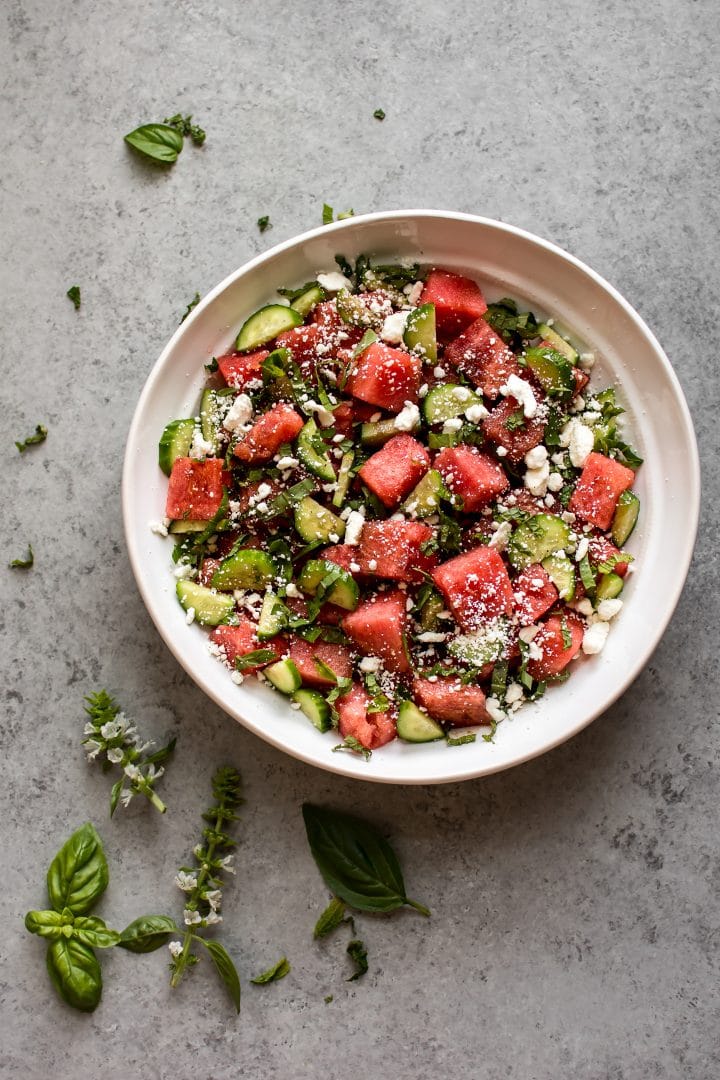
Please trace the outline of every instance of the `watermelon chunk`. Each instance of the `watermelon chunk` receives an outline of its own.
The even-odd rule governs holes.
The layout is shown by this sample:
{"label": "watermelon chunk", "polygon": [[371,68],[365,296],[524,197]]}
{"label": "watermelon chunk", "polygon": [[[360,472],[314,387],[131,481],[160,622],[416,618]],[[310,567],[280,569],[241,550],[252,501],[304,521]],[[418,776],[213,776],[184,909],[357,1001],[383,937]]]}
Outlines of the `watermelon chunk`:
{"label": "watermelon chunk", "polygon": [[209,588],[213,575],[220,566],[222,560],[218,558],[204,558],[200,566],[197,578],[198,583]]}
{"label": "watermelon chunk", "polygon": [[356,360],[348,384],[348,390],[353,396],[367,403],[398,414],[407,401],[417,402],[420,383],[421,361],[418,356],[374,341]]}
{"label": "watermelon chunk", "polygon": [[218,458],[209,458],[203,461],[187,457],[176,459],[173,465],[168,487],[166,502],[166,517],[173,519],[210,520],[218,511],[222,498],[224,461]]}
{"label": "watermelon chunk", "polygon": [[509,418],[517,416],[521,406],[514,398],[508,397],[496,406],[482,422],[482,427],[487,438],[497,446],[502,446],[507,451],[506,457],[509,462],[515,464],[520,462],[528,451],[542,443],[544,435],[544,423],[534,418],[524,418],[521,426],[511,425],[511,429],[507,426]]}
{"label": "watermelon chunk", "polygon": [[355,558],[363,574],[405,582],[421,582],[425,573],[429,572],[437,563],[435,555],[422,553],[421,546],[433,538],[433,529],[420,522],[385,520],[367,522],[362,529],[359,547],[355,548]]}
{"label": "watermelon chunk", "polygon": [[269,641],[259,642],[256,635],[256,625],[250,620],[243,617],[238,625],[234,626],[226,625],[217,626],[210,635],[210,642],[221,647],[228,665],[234,669],[236,658],[244,656],[258,649],[271,649],[275,655],[262,663],[245,669],[243,674],[252,674],[278,659],[285,653],[285,643],[282,637],[276,637]]}
{"label": "watermelon chunk", "polygon": [[483,318],[479,318],[469,326],[465,332],[450,343],[444,352],[444,361],[462,373],[489,398],[497,398],[500,394],[500,388],[506,383],[510,373],[524,378],[524,372],[520,367],[515,356],[497,333]]}
{"label": "watermelon chunk", "polygon": [[535,622],[558,600],[559,594],[556,587],[543,567],[538,562],[525,568],[515,579],[513,583],[514,597],[514,607],[521,625],[530,625]]}
{"label": "watermelon chunk", "polygon": [[477,511],[492,502],[509,487],[509,481],[502,467],[490,456],[471,446],[461,444],[456,447],[447,447],[440,451],[434,461],[434,466],[441,474],[446,485],[454,495],[461,499],[463,509],[468,512]]}
{"label": "watermelon chunk", "polygon": [[349,692],[338,699],[336,706],[339,717],[339,730],[343,738],[354,737],[365,748],[371,750],[386,744],[396,736],[395,720],[389,712],[369,713],[368,709],[371,699],[369,694],[359,683],[355,683]]}
{"label": "watermelon chunk", "polygon": [[358,552],[357,548],[353,546],[345,544],[337,544],[324,548],[316,557],[318,558],[332,562],[351,573],[350,564],[356,565],[356,559]]}
{"label": "watermelon chunk", "polygon": [[279,348],[285,348],[290,350],[292,358],[299,366],[305,378],[314,376],[319,355],[318,348],[327,342],[328,336],[326,329],[322,325],[309,324],[296,327],[280,334],[276,339],[275,346]]}
{"label": "watermelon chunk", "polygon": [[569,509],[584,520],[604,530],[610,527],[620,494],[632,486],[635,476],[633,470],[600,453],[592,452],[587,459],[570,501]]}
{"label": "watermelon chunk", "polygon": [[379,594],[375,598],[362,602],[355,611],[345,616],[342,622],[342,628],[364,655],[380,657],[388,671],[403,673],[411,670],[404,639],[408,619],[405,594],[398,590]]}
{"label": "watermelon chunk", "polygon": [[481,316],[488,308],[480,287],[469,278],[445,270],[435,269],[428,274],[420,299],[420,304],[432,303],[435,307],[436,327],[439,340],[448,341],[462,332],[468,325]]}
{"label": "watermelon chunk", "polygon": [[217,359],[218,368],[227,386],[242,390],[251,381],[262,379],[262,365],[264,361],[270,354],[268,350],[259,350],[248,354],[231,353]]}
{"label": "watermelon chunk", "polygon": [[432,577],[445,598],[449,609],[462,629],[469,631],[477,629],[497,617],[511,615],[513,599],[513,591],[503,560],[496,550],[485,546],[479,546],[442,564],[432,572]]}
{"label": "watermelon chunk", "polygon": [[[610,559],[620,554],[620,550],[612,542],[601,536],[590,538],[588,552],[589,561],[594,566]],[[628,562],[619,562],[613,568],[613,572],[622,578],[626,575],[628,568]]]}
{"label": "watermelon chunk", "polygon": [[412,693],[415,703],[426,710],[429,715],[438,721],[459,727],[490,723],[490,717],[486,709],[486,695],[479,686],[463,685],[458,678],[443,675],[433,682],[422,678],[414,678],[412,686]]}
{"label": "watermelon chunk", "polygon": [[319,641],[311,643],[299,637],[291,637],[289,641],[289,658],[295,663],[304,684],[313,687],[327,687],[335,685],[336,681],[320,670],[315,662],[315,658],[332,670],[337,678],[349,678],[352,673],[352,658],[349,650],[343,645]]}
{"label": "watermelon chunk", "polygon": [[363,483],[388,507],[396,507],[413,489],[430,467],[430,457],[424,446],[410,435],[401,434],[393,437],[378,451],[371,456],[360,469],[358,473]]}
{"label": "watermelon chunk", "polygon": [[281,402],[272,406],[270,410],[259,417],[247,433],[234,449],[234,454],[243,461],[257,463],[269,461],[282,444],[292,442],[304,425],[303,417],[287,403]]}
{"label": "watermelon chunk", "polygon": [[[572,612],[567,610],[560,614],[554,614],[543,624],[532,643],[542,650],[542,658],[527,661],[527,669],[532,678],[542,680],[558,675],[578,653],[582,645],[584,631],[582,621]],[[563,627],[571,639],[570,645],[566,645],[563,636]]]}

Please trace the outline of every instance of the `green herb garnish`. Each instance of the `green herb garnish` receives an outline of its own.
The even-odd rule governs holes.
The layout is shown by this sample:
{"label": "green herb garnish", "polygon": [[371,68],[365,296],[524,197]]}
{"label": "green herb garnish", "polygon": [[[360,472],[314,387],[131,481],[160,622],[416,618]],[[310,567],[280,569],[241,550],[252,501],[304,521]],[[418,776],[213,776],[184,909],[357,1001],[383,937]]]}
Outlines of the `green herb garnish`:
{"label": "green herb garnish", "polygon": [[184,322],[187,317],[189,316],[192,311],[199,303],[201,298],[199,293],[197,291],[192,299],[188,304],[186,309],[181,318],[180,323]]}
{"label": "green herb garnish", "polygon": [[81,305],[81,293],[80,286],[76,285],[73,285],[67,290],[66,295],[72,302],[77,312]]}
{"label": "green herb garnish", "polygon": [[260,975],[252,979],[251,982],[256,985],[264,985],[284,978],[291,971],[291,966],[284,956],[279,961]]}
{"label": "green herb garnish", "polygon": [[271,649],[257,649],[248,653],[241,657],[237,657],[235,661],[236,670],[242,672],[253,667],[271,662],[277,658],[276,652]]}
{"label": "green herb garnish", "polygon": [[347,981],[355,981],[364,975],[368,970],[367,951],[362,941],[358,939],[352,939],[348,945],[346,951],[354,963],[356,968],[355,972],[349,977]]}
{"label": "green herb garnish", "polygon": [[264,215],[257,219],[257,226],[260,232],[263,233],[271,226],[270,219],[268,215]]}
{"label": "green herb garnish", "polygon": [[322,221],[323,225],[327,225],[336,221],[340,221],[354,216],[354,210],[350,209],[339,213],[335,216],[334,208],[324,202],[322,212]]}
{"label": "green herb garnish", "polygon": [[346,909],[345,903],[336,897],[333,897],[327,907],[323,912],[318,919],[314,929],[313,936],[316,939],[322,938],[328,935],[346,921],[345,915]]}
{"label": "green herb garnish", "polygon": [[347,735],[343,741],[332,748],[332,752],[337,752],[348,751],[360,755],[367,761],[372,757],[372,750],[362,745],[357,738],[351,735]]}
{"label": "green herb garnish", "polygon": [[25,559],[17,558],[10,561],[9,568],[22,569],[30,569],[34,564],[34,555],[33,550],[30,544],[28,544],[28,552]]}
{"label": "green herb garnish", "polygon": [[507,430],[511,432],[525,427],[526,419],[522,409],[518,409],[511,413],[504,425]]}
{"label": "green herb garnish", "polygon": [[177,131],[181,136],[190,137],[195,145],[203,145],[206,139],[206,133],[201,127],[192,124],[192,115],[188,115],[184,117],[180,114],[176,114],[174,117],[164,119],[164,123]]}
{"label": "green herb garnish", "polygon": [[373,113],[373,117],[379,121],[383,121],[387,115],[382,108],[377,108]]}
{"label": "green herb garnish", "polygon": [[46,440],[48,433],[48,429],[42,424],[36,425],[35,434],[28,437],[21,441],[16,441],[15,444],[20,453],[24,453],[30,446],[40,444]]}
{"label": "green herb garnish", "polygon": [[124,136],[125,141],[135,150],[145,157],[158,163],[165,164],[173,164],[183,148],[183,136],[176,128],[167,124],[152,123],[141,126]]}

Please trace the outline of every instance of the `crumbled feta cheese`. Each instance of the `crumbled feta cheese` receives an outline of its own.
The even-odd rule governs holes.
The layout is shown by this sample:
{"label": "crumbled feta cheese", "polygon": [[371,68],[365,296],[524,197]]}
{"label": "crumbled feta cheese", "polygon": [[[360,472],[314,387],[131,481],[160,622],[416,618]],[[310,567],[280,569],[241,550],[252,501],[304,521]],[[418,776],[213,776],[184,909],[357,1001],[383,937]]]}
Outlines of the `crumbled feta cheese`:
{"label": "crumbled feta cheese", "polygon": [[189,452],[189,457],[198,460],[202,460],[214,454],[215,450],[213,442],[204,439],[200,428],[196,428],[194,432],[192,443]]}
{"label": "crumbled feta cheese", "polygon": [[417,640],[424,643],[440,643],[445,641],[447,636],[445,633],[430,631],[425,631],[417,636]]}
{"label": "crumbled feta cheese", "polygon": [[362,672],[369,673],[377,673],[383,664],[380,658],[373,656],[363,656],[359,662],[359,667]]}
{"label": "crumbled feta cheese", "polygon": [[468,401],[472,395],[471,391],[467,387],[461,386],[457,386],[452,392],[452,396],[457,400],[461,402]]}
{"label": "crumbled feta cheese", "polygon": [[536,625],[529,625],[521,628],[518,635],[521,640],[527,644],[530,644],[538,633],[539,633],[540,627]]}
{"label": "crumbled feta cheese", "polygon": [[257,498],[261,500],[266,498],[272,494],[273,489],[268,483],[262,482],[259,486],[256,493]]}
{"label": "crumbled feta cheese", "polygon": [[505,695],[505,703],[508,705],[521,701],[524,697],[522,686],[516,682],[511,682],[507,687]]}
{"label": "crumbled feta cheese", "polygon": [[547,482],[549,475],[549,465],[546,460],[539,468],[527,470],[523,479],[524,487],[533,495],[537,497],[545,496],[547,489]]}
{"label": "crumbled feta cheese", "polygon": [[338,292],[343,289],[352,291],[353,287],[352,282],[344,275],[338,271],[334,271],[326,273],[318,273],[316,279],[321,288],[329,292]]}
{"label": "crumbled feta cheese", "polygon": [[409,303],[412,307],[416,306],[422,294],[424,287],[424,282],[419,281],[405,287],[403,291],[407,297]]}
{"label": "crumbled feta cheese", "polygon": [[533,640],[529,643],[528,658],[531,660],[542,660],[544,655],[543,649]]}
{"label": "crumbled feta cheese", "polygon": [[492,720],[498,723],[506,719],[507,714],[501,707],[498,699],[492,696],[486,699],[485,707]]}
{"label": "crumbled feta cheese", "polygon": [[584,632],[582,646],[582,651],[587,655],[595,655],[601,652],[607,639],[610,627],[608,622],[604,621],[598,621],[591,624]]}
{"label": "crumbled feta cheese", "polygon": [[179,580],[195,578],[196,573],[196,569],[191,563],[185,560],[180,560],[173,570],[174,577]]}
{"label": "crumbled feta cheese", "polygon": [[461,417],[454,418],[450,418],[444,421],[443,426],[443,433],[449,434],[459,431],[462,427],[463,422]]}
{"label": "crumbled feta cheese", "polygon": [[412,431],[418,423],[420,414],[418,406],[414,402],[406,401],[403,408],[397,415],[394,420],[394,428],[399,431]]}
{"label": "crumbled feta cheese", "polygon": [[340,538],[339,534],[335,532],[330,532],[328,538],[331,543],[335,544],[339,543]]}
{"label": "crumbled feta cheese", "polygon": [[524,461],[528,469],[536,469],[540,467],[547,461],[548,455],[546,447],[542,444],[533,448],[526,453],[524,457]]}
{"label": "crumbled feta cheese", "polygon": [[368,563],[368,568],[371,572],[375,572],[377,569],[377,559],[370,559]]}
{"label": "crumbled feta cheese", "polygon": [[577,413],[582,412],[585,408],[585,400],[582,395],[578,395],[574,400],[571,409],[572,413]]}
{"label": "crumbled feta cheese", "polygon": [[608,622],[614,618],[619,613],[623,606],[623,601],[618,598],[608,598],[599,602],[597,609],[597,616],[601,621]]}
{"label": "crumbled feta cheese", "polygon": [[365,522],[364,512],[352,510],[347,519],[344,541],[347,545],[355,546],[359,544],[361,535]]}
{"label": "crumbled feta cheese", "polygon": [[571,511],[564,511],[561,515],[561,519],[565,522],[570,524],[574,523],[576,519],[576,515]]}
{"label": "crumbled feta cheese", "polygon": [[507,450],[504,446],[500,445],[496,447],[496,455],[501,458],[507,456]]}
{"label": "crumbled feta cheese", "polygon": [[390,344],[400,344],[403,339],[408,313],[407,311],[393,312],[385,318],[380,334],[381,339]]}
{"label": "crumbled feta cheese", "polygon": [[253,415],[253,404],[250,397],[246,393],[241,393],[236,397],[224,418],[223,422],[223,426],[227,431],[235,433],[243,429],[248,423]]}
{"label": "crumbled feta cheese", "polygon": [[554,464],[561,468],[565,466],[566,462],[566,456],[564,451],[556,453],[552,455],[551,460]]}
{"label": "crumbled feta cheese", "polygon": [[420,387],[418,391],[418,395],[421,399],[428,395],[429,387],[427,383],[423,383]]}
{"label": "crumbled feta cheese", "polygon": [[241,685],[244,680],[244,675],[240,671],[234,670],[230,676],[232,681],[237,685]]}
{"label": "crumbled feta cheese", "polygon": [[549,492],[557,492],[561,490],[564,482],[560,473],[553,472],[548,476],[547,485]]}
{"label": "crumbled feta cheese", "polygon": [[596,357],[594,353],[590,352],[586,352],[579,355],[579,366],[584,371],[590,371],[596,362]]}
{"label": "crumbled feta cheese", "polygon": [[190,625],[194,622],[196,613],[194,607],[189,607],[186,612],[186,624]]}
{"label": "crumbled feta cheese", "polygon": [[577,601],[572,605],[577,612],[589,618],[593,613],[593,609],[591,601],[586,597],[584,597]]}
{"label": "crumbled feta cheese", "polygon": [[163,522],[156,521],[158,522],[150,522],[149,527],[152,533],[164,537],[168,537],[168,526]]}
{"label": "crumbled feta cheese", "polygon": [[291,456],[287,455],[278,459],[277,465],[280,470],[296,469],[299,465],[299,460]]}
{"label": "crumbled feta cheese", "polygon": [[361,568],[359,564],[353,561],[349,565],[349,569],[351,573],[359,573]]}
{"label": "crumbled feta cheese", "polygon": [[328,410],[321,404],[311,399],[309,399],[303,402],[303,407],[306,412],[314,413],[317,417],[320,426],[325,427],[330,427],[334,422],[334,418],[333,413]]}
{"label": "crumbled feta cheese", "polygon": [[285,588],[286,596],[292,598],[299,598],[303,595],[300,589],[292,581],[287,583]]}
{"label": "crumbled feta cheese", "polygon": [[512,525],[508,520],[499,524],[493,536],[488,543],[488,547],[492,548],[498,551],[503,551],[507,546],[512,530]]}
{"label": "crumbled feta cheese", "polygon": [[440,379],[444,378],[446,373],[444,368],[440,365],[438,365],[433,369],[433,374],[435,378]]}
{"label": "crumbled feta cheese", "polygon": [[468,421],[475,424],[479,424],[482,420],[482,419],[488,415],[488,411],[482,403],[477,403],[469,406],[465,411],[465,416]]}
{"label": "crumbled feta cheese", "polygon": [[569,444],[569,454],[572,465],[577,468],[582,468],[593,449],[594,445],[594,435],[591,429],[578,420],[573,423]]}
{"label": "crumbled feta cheese", "polygon": [[587,555],[589,547],[589,541],[587,537],[582,537],[578,543],[574,557],[576,562],[579,562]]}
{"label": "crumbled feta cheese", "polygon": [[534,417],[538,408],[538,403],[535,397],[532,387],[528,381],[521,378],[513,373],[508,378],[506,384],[500,387],[500,392],[503,396],[515,398],[522,407],[524,416],[528,418]]}

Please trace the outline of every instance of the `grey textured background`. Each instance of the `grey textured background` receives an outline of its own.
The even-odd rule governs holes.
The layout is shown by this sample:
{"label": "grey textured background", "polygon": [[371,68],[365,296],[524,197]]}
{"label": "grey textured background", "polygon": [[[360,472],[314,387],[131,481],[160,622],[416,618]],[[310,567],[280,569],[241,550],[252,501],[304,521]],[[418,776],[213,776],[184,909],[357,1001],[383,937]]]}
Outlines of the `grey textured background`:
{"label": "grey textured background", "polygon": [[[2,574],[3,907],[0,1074],[30,1080],[270,1077],[519,1078],[710,1078],[719,1075],[717,775],[717,480],[718,26],[715,0],[506,1],[299,6],[269,2],[5,0],[0,13],[1,167],[2,552],[8,559],[35,544],[35,569]],[[614,708],[571,743],[524,767],[480,782],[405,791],[340,780],[294,762],[237,727],[196,689],[159,641],[131,580],[121,529],[119,482],[125,435],[143,381],[195,290],[205,291],[256,252],[319,222],[322,200],[358,211],[419,205],[479,212],[537,231],[592,264],[631,300],[665,344],[689,399],[707,469],[704,518],[693,569],[677,614],[648,668]],[[244,975],[243,1012],[236,1020],[206,963],[171,995],[164,955],[106,954],[104,1002],[91,1018],[67,1010],[48,987],[41,943],[23,932],[22,915],[42,902],[45,865],[70,828],[91,817],[105,838],[112,880],[100,912],[117,926],[144,910],[181,911],[172,876],[194,841],[212,770],[225,759],[238,763],[246,784],[237,881],[227,892],[222,936]],[[363,982],[348,984],[342,935],[318,947],[310,932],[326,895],[306,847],[298,808],[306,797],[354,810],[391,830],[412,893],[434,909],[430,922],[411,912],[358,921],[372,968]],[[139,804],[107,820],[108,779],[86,766],[78,743],[83,695],[102,686],[112,689],[148,735],[179,734],[178,751],[161,789],[171,809],[165,820]],[[163,173],[132,157],[120,137],[137,124],[179,110],[194,112],[209,134],[204,150],[187,145],[175,168]],[[281,984],[255,989],[247,980],[286,951],[294,970]],[[11,444],[42,420],[51,430],[46,444],[20,457]],[[78,315],[63,294],[73,282],[83,287]],[[254,221],[266,212],[274,228],[261,238]]]}

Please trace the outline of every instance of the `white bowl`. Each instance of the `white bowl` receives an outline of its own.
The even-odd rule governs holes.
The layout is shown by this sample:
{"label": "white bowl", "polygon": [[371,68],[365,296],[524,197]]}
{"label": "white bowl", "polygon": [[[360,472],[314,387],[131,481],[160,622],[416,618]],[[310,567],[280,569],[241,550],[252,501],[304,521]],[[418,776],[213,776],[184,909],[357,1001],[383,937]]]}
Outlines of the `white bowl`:
{"label": "white bowl", "polygon": [[[641,318],[614,288],[576,258],[546,241],[500,222],[462,214],[419,210],[371,214],[319,228],[277,246],[235,271],[204,298],[173,336],[156,363],[141,394],[128,437],[123,477],[123,510],[130,560],[143,600],[165,642],[194,681],[226,712],[268,742],[304,761],[339,774],[378,782],[423,784],[456,781],[496,772],[539,755],[571,737],[607,709],[640,672],[657,644],[677,604],[690,562],[699,512],[699,467],[693,427],[682,391],[663,350]],[[207,631],[187,624],[176,599],[170,561],[171,541],[152,534],[149,523],[163,518],[167,481],[157,466],[157,442],[164,425],[173,418],[195,414],[205,376],[203,365],[229,349],[244,318],[272,298],[277,286],[299,284],[334,266],[338,251],[353,260],[362,252],[388,260],[405,258],[466,273],[478,281],[490,300],[508,295],[528,304],[538,315],[551,316],[583,346],[599,354],[591,385],[616,382],[627,413],[624,419],[629,440],[645,459],[635,486],[642,503],[640,522],[628,546],[637,559],[623,595],[625,606],[615,621],[603,654],[574,663],[572,677],[501,725],[492,744],[480,740],[455,749],[442,743],[411,745],[396,741],[373,754],[369,763],[351,754],[331,752],[337,738],[319,733],[277,693],[251,679],[238,687],[207,649]]]}

